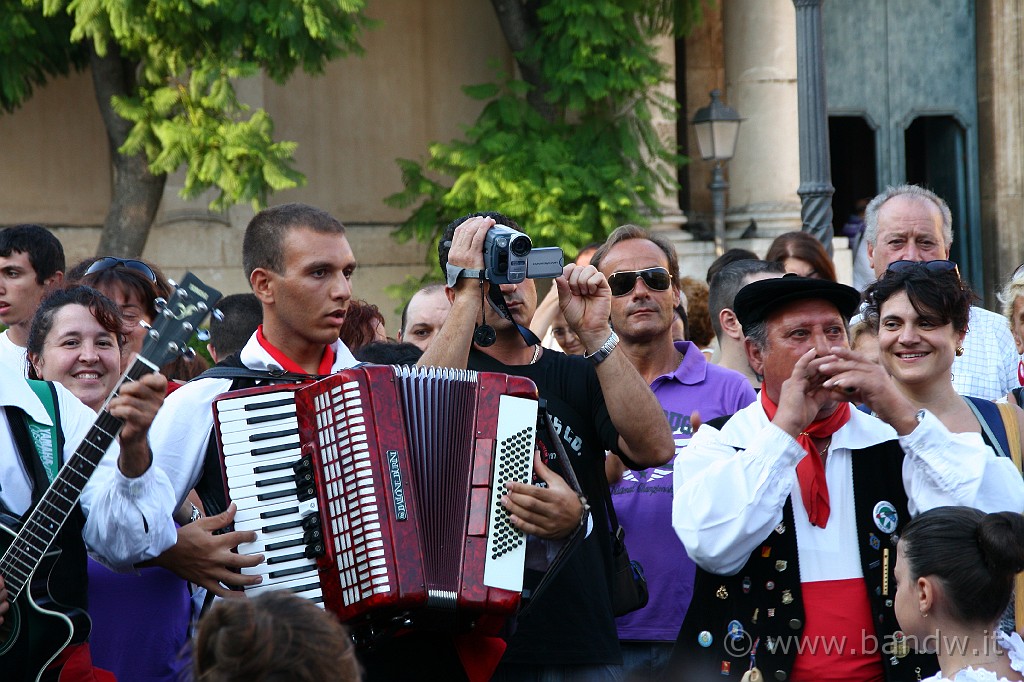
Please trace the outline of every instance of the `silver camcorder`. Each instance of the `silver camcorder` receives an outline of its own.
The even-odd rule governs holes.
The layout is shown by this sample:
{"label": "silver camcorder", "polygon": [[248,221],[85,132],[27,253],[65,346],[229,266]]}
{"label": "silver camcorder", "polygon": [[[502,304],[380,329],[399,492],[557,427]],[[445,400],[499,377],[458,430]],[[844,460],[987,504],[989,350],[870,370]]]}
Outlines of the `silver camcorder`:
{"label": "silver camcorder", "polygon": [[484,276],[487,281],[496,284],[517,284],[528,278],[551,278],[560,276],[563,271],[563,251],[558,247],[533,248],[531,239],[528,235],[503,225],[495,225],[489,229],[484,242]]}

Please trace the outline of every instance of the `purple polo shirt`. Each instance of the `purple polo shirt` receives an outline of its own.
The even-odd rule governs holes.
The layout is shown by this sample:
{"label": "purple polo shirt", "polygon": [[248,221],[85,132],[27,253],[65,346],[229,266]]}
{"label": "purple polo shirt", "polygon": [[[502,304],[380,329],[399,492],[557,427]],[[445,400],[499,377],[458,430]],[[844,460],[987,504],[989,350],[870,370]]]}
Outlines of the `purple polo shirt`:
{"label": "purple polo shirt", "polygon": [[[626,532],[626,543],[631,559],[637,560],[643,565],[650,592],[650,600],[646,608],[616,619],[620,640],[649,641],[675,641],[692,595],[695,567],[672,528],[673,461],[665,465],[638,471],[626,470],[622,480],[611,487],[612,498],[619,520]],[[684,353],[683,360],[673,373],[660,376],[652,382],[651,388],[666,414],[676,443],[676,456],[685,447],[691,435],[690,415],[697,410],[703,421],[733,413],[755,401],[755,394],[746,378],[738,372],[708,363],[698,347],[689,341],[675,342],[676,349]]]}

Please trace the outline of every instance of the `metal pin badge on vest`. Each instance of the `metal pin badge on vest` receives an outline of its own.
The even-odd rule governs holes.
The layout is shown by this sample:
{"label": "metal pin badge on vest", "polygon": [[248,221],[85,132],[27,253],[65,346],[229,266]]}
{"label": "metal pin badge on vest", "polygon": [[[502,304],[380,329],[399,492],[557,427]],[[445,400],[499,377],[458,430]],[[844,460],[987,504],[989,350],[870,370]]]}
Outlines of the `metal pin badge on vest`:
{"label": "metal pin badge on vest", "polygon": [[780,522],[774,529],[776,533],[780,534],[780,535],[785,533],[786,531],[786,526],[784,522]]}
{"label": "metal pin badge on vest", "polygon": [[896,529],[898,524],[898,514],[893,504],[885,500],[881,500],[875,505],[873,511],[873,520],[877,528],[884,533],[889,534],[893,533]]}
{"label": "metal pin badge on vest", "polygon": [[703,631],[698,634],[697,640],[699,645],[705,648],[707,648],[711,646],[713,639],[712,634],[708,631]]}
{"label": "metal pin badge on vest", "polygon": [[792,595],[790,590],[783,590],[782,595],[782,603],[785,605],[789,605],[793,603],[794,599]]}
{"label": "metal pin badge on vest", "polygon": [[721,585],[716,591],[716,597],[723,600],[727,599],[729,595],[727,589],[725,585]]}
{"label": "metal pin badge on vest", "polygon": [[788,563],[786,560],[777,560],[775,563],[775,569],[779,572],[783,572],[787,569]]}
{"label": "metal pin badge on vest", "polygon": [[876,550],[880,549],[880,541],[878,537],[873,533],[869,533],[869,543],[872,548]]}

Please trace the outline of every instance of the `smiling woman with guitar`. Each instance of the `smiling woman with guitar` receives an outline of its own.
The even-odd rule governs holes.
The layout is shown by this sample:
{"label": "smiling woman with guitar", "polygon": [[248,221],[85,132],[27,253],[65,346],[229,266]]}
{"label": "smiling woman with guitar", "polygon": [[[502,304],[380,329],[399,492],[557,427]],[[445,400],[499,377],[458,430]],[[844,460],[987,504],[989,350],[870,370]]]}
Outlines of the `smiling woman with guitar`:
{"label": "smiling woman with guitar", "polygon": [[45,383],[34,387],[6,369],[0,369],[0,404],[5,408],[0,423],[0,505],[4,513],[0,527],[0,573],[7,591],[0,609],[5,611],[0,629],[0,666],[4,679],[56,680],[63,667],[66,679],[95,680],[85,643],[90,628],[86,608],[86,548],[113,568],[129,571],[134,564],[156,556],[174,543],[174,493],[163,471],[153,466],[147,439],[148,429],[163,399],[167,381],[154,370],[179,351],[206,313],[206,300],[212,294],[193,278],[188,277],[160,316],[142,352],[119,380],[98,415],[58,383]]}

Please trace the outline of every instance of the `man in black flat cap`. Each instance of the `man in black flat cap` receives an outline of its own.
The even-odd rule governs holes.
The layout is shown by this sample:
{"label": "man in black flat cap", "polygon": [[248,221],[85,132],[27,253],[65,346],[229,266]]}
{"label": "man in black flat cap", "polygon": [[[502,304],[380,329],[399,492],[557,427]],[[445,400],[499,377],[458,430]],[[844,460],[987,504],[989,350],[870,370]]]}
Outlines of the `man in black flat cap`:
{"label": "man in black flat cap", "polygon": [[[849,349],[846,326],[860,299],[857,290],[833,282],[788,276],[751,283],[739,291],[733,307],[743,328],[749,363],[764,379],[759,400],[728,419],[704,424],[676,460],[674,472],[673,526],[699,568],[692,601],[674,650],[672,680],[721,680],[723,675],[771,680],[915,680],[936,670],[935,657],[915,654],[901,631],[894,615],[896,539],[908,516],[941,505],[967,505],[989,511],[1022,508],[1024,485],[1009,460],[998,458],[976,433],[952,434],[927,410],[917,411],[902,395],[882,369]],[[851,403],[865,403],[878,418],[851,408]]]}

